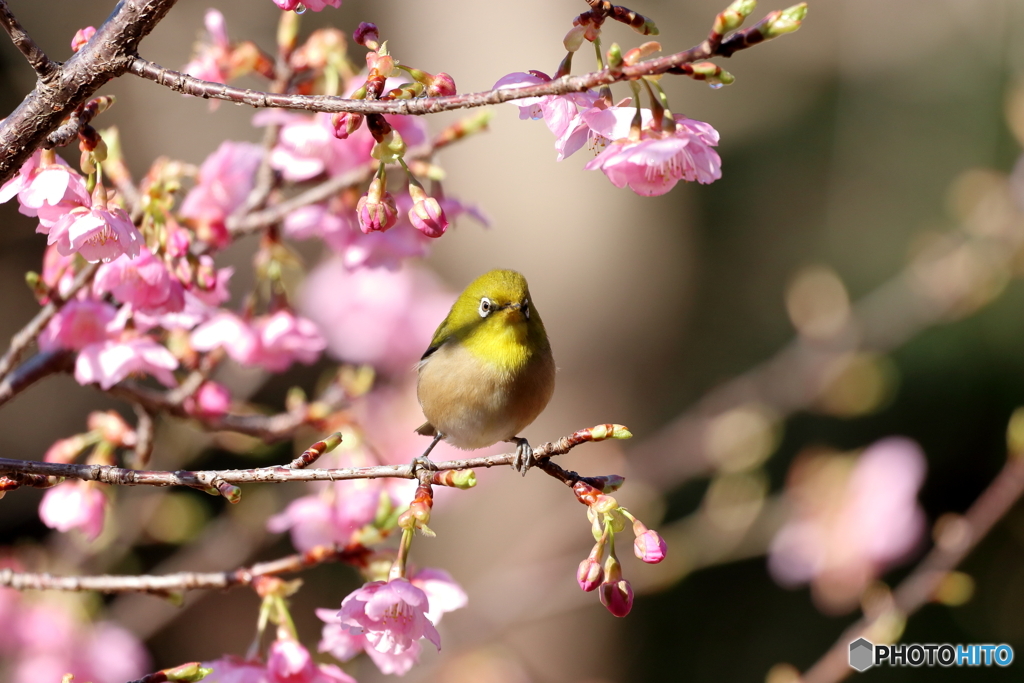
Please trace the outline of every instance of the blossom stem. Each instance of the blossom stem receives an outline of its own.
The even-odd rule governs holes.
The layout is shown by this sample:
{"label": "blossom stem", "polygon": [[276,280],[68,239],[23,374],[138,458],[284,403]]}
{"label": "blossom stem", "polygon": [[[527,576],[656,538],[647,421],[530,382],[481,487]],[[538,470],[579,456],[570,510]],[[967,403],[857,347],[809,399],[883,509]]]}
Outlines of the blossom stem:
{"label": "blossom stem", "polygon": [[397,555],[389,571],[389,580],[406,577],[407,561],[414,533],[413,528],[405,528],[402,533]]}

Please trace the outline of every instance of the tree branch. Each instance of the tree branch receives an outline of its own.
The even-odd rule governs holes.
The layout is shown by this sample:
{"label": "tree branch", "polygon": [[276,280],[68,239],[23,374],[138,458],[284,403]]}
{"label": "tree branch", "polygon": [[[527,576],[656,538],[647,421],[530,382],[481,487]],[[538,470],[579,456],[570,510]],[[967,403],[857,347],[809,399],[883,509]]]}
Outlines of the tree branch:
{"label": "tree branch", "polygon": [[107,575],[85,576],[59,576],[46,573],[15,572],[9,569],[0,569],[0,585],[17,590],[95,591],[103,593],[116,593],[139,592],[165,596],[170,594],[199,589],[226,589],[234,587],[251,585],[260,577],[296,572],[328,562],[340,562],[358,565],[363,563],[370,550],[362,545],[356,544],[347,547],[333,546],[317,546],[304,553],[299,553],[233,570],[221,572],[180,572],[164,575],[137,575],[127,576]]}
{"label": "tree branch", "polygon": [[[416,478],[414,465],[385,465],[355,468],[317,469],[300,469],[278,465],[260,468],[231,470],[179,471],[155,471],[133,470],[114,466],[54,463],[0,458],[0,473],[34,474],[129,486],[185,486],[209,491],[219,485],[233,485],[249,483],[279,483],[301,481],[333,481],[384,478]],[[566,453],[576,446],[589,441],[598,441],[610,438],[628,438],[628,432],[620,425],[607,424],[580,430],[553,443],[545,443],[534,449],[533,453],[542,466],[547,458]],[[496,455],[435,463],[438,470],[455,470],[510,465],[516,457],[514,453]]]}
{"label": "tree branch", "polygon": [[836,643],[800,678],[805,683],[830,683],[842,680],[853,671],[848,665],[848,649],[850,643],[860,637],[870,635],[872,628],[884,618],[894,616],[909,617],[932,599],[944,578],[972,551],[994,526],[1024,494],[1024,458],[1013,456],[962,518],[943,527],[934,547],[907,578],[902,581],[893,593],[891,606],[870,618],[862,618],[845,631]]}
{"label": "tree branch", "polygon": [[[95,263],[88,265],[79,272],[69,290],[60,298],[54,298],[44,306],[39,311],[28,324],[12,337],[11,345],[0,360],[0,380],[5,379],[18,361],[22,352],[34,341],[67,300],[72,299],[77,292],[91,282],[100,264]],[[0,406],[14,395],[4,396],[0,390]]]}
{"label": "tree branch", "polygon": [[[522,98],[567,94],[648,76],[669,73],[683,65],[717,56],[728,56],[737,50],[757,43],[728,40],[720,44],[709,39],[699,45],[684,51],[630,65],[585,74],[564,76],[546,83],[442,97],[428,97],[400,100],[356,100],[333,96],[291,95],[237,88],[220,83],[206,81],[164,67],[139,57],[133,57],[127,67],[130,73],[181,93],[207,99],[219,99],[260,108],[278,108],[316,112],[339,113],[426,115],[446,111],[497,104]],[[729,54],[723,52],[728,44]]]}
{"label": "tree branch", "polygon": [[49,58],[30,36],[13,14],[9,8],[7,0],[0,0],[0,23],[9,35],[14,45],[25,57],[41,81],[50,81],[61,66]]}
{"label": "tree branch", "polygon": [[59,66],[48,80],[40,80],[35,88],[9,116],[0,123],[0,183],[6,182],[35,150],[45,143],[47,138],[78,106],[83,104],[104,84],[126,72],[139,43],[167,13],[177,0],[121,0],[110,17],[97,31],[95,36],[66,62]]}

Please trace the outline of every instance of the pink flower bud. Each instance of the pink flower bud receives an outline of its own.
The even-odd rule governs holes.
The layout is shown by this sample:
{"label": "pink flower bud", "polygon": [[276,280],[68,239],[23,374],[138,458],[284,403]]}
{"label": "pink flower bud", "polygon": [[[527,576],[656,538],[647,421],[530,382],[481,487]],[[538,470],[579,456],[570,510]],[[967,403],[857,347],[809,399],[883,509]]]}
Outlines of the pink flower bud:
{"label": "pink flower bud", "polygon": [[383,232],[394,226],[397,221],[397,208],[393,196],[383,188],[383,183],[380,178],[375,178],[371,183],[368,193],[359,199],[356,209],[360,228],[365,234],[378,231]]}
{"label": "pink flower bud", "polygon": [[118,413],[114,411],[98,412],[93,412],[88,416],[87,425],[90,431],[99,432],[101,438],[115,446],[122,446],[134,444],[135,438],[134,432]]}
{"label": "pink flower bud", "polygon": [[448,73],[441,72],[436,75],[428,85],[426,92],[427,96],[435,97],[436,96],[444,96],[455,95],[457,91],[455,83],[452,77]]}
{"label": "pink flower bud", "polygon": [[444,234],[448,227],[449,223],[437,200],[431,197],[426,197],[422,200],[415,202],[408,215],[414,227],[428,237],[437,238]]}
{"label": "pink flower bud", "polygon": [[337,139],[345,140],[360,127],[364,118],[363,114],[357,114],[342,112],[332,115],[330,120],[334,135]]}
{"label": "pink flower bud", "polygon": [[592,557],[588,557],[580,563],[577,573],[577,581],[583,591],[588,592],[595,590],[602,582],[604,578],[604,573],[602,568],[600,562]]}
{"label": "pink flower bud", "polygon": [[636,537],[634,544],[634,549],[635,555],[645,563],[653,564],[660,563],[665,557],[667,550],[667,546],[663,538],[653,530],[647,530]]}
{"label": "pink flower bud", "polygon": [[[374,49],[379,40],[379,33],[378,28],[375,24],[368,22],[361,22],[353,34],[354,40],[357,44]],[[375,43],[372,47],[367,43]]]}
{"label": "pink flower bud", "polygon": [[92,26],[87,26],[77,31],[71,42],[71,47],[73,52],[77,52],[96,34],[96,28]]}
{"label": "pink flower bud", "polygon": [[620,617],[624,617],[630,612],[633,602],[633,592],[631,586],[628,581],[623,579],[615,582],[601,584],[599,591],[600,602],[615,616]]}

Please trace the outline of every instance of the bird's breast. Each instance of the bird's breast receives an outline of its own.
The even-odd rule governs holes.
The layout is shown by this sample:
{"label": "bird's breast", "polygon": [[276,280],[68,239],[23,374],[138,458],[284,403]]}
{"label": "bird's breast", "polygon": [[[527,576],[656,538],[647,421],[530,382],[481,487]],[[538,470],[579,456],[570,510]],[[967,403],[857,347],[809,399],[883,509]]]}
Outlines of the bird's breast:
{"label": "bird's breast", "polygon": [[520,361],[516,363],[490,361],[463,343],[445,343],[420,365],[417,393],[426,419],[439,431],[446,435],[446,440],[459,448],[470,449],[482,448],[514,436],[532,422],[547,404],[553,391],[555,367],[548,348],[535,352],[505,348],[506,354]]}

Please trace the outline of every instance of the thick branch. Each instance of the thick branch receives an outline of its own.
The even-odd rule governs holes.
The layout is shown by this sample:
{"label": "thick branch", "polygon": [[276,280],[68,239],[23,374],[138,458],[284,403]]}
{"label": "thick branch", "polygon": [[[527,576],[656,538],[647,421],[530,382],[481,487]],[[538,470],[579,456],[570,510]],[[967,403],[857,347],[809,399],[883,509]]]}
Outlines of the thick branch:
{"label": "thick branch", "polygon": [[[140,486],[184,486],[206,490],[225,484],[230,485],[253,483],[278,483],[302,481],[333,481],[383,478],[387,477],[413,479],[416,475],[413,465],[386,465],[356,468],[318,469],[296,469],[285,466],[274,466],[250,469],[193,471],[152,471],[134,470],[113,466],[38,462],[0,458],[0,473],[34,474],[100,482],[113,485]],[[541,461],[552,456],[564,454],[581,443],[611,438],[625,429],[615,425],[601,425],[593,428],[580,430],[553,443],[545,443],[533,450],[534,456]],[[503,454],[435,463],[438,470],[455,470],[510,465],[516,457],[514,453]]]}
{"label": "thick branch", "polygon": [[58,69],[60,65],[50,59],[28,34],[10,10],[6,0],[0,0],[0,23],[10,36],[13,43],[24,56],[39,78],[44,81],[50,80]]}
{"label": "thick branch", "polygon": [[58,576],[47,573],[30,573],[16,572],[9,569],[0,569],[0,586],[21,590],[95,591],[105,593],[141,592],[164,595],[198,589],[222,589],[250,585],[260,577],[296,572],[328,562],[341,562],[353,564],[361,564],[370,550],[357,544],[346,548],[336,546],[318,546],[304,553],[295,554],[230,571],[220,572],[181,572],[164,575],[144,575],[124,576],[108,575],[86,576]]}
{"label": "thick branch", "polygon": [[892,608],[871,619],[863,618],[848,628],[828,652],[808,670],[801,680],[805,683],[829,683],[846,678],[852,671],[847,661],[849,644],[858,638],[867,635],[881,616],[889,616],[893,610],[903,617],[913,614],[932,599],[944,578],[972,551],[994,526],[1024,494],[1024,458],[1012,457],[997,476],[960,520],[946,525],[936,541],[936,545],[915,569],[894,591]]}
{"label": "thick branch", "polygon": [[79,105],[83,104],[103,85],[126,71],[140,42],[175,4],[176,0],[121,0],[113,13],[86,45],[56,70],[49,80],[40,80],[36,87],[0,125],[0,183],[6,182],[35,150],[45,143],[47,138]]}

